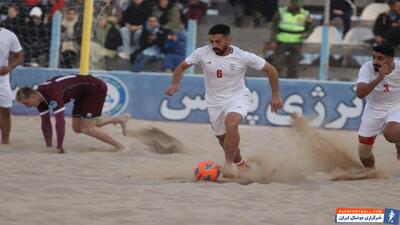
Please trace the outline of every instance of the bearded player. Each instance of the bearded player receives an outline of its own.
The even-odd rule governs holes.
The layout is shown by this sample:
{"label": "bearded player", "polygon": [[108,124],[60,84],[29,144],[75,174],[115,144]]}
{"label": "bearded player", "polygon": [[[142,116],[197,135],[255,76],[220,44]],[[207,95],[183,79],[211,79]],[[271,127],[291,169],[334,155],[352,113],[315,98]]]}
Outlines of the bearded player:
{"label": "bearded player", "polygon": [[200,64],[205,77],[205,93],[206,102],[211,124],[214,132],[225,153],[225,163],[222,171],[224,177],[233,178],[233,164],[235,164],[241,172],[249,167],[242,157],[240,152],[239,145],[240,138],[238,129],[241,122],[248,112],[251,105],[251,95],[249,90],[245,85],[244,77],[248,67],[266,72],[268,76],[272,94],[271,104],[270,102],[272,112],[275,112],[282,107],[282,101],[279,92],[279,81],[277,71],[273,66],[260,57],[252,53],[242,50],[235,46],[231,45],[232,40],[229,26],[221,24],[212,27],[209,31],[209,38],[210,44],[197,49],[178,66],[173,73],[172,84],[166,91],[167,95],[172,95],[178,91],[180,82],[186,69],[195,64]]}
{"label": "bearded player", "polygon": [[368,168],[374,168],[375,161],[372,149],[376,136],[382,132],[387,141],[395,144],[397,151],[397,159],[400,160],[400,62],[394,59],[395,51],[393,47],[387,44],[383,44],[373,47],[372,60],[362,65],[359,72],[356,91],[357,97],[362,98],[366,97],[367,103],[363,112],[362,121],[358,132],[359,136],[359,156],[363,165]]}

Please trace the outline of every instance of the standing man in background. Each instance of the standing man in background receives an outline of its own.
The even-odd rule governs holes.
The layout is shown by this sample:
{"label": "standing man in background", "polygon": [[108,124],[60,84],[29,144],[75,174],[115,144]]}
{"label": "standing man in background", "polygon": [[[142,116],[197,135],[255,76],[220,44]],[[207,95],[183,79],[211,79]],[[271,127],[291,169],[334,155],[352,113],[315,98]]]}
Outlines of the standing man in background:
{"label": "standing man in background", "polygon": [[311,20],[309,11],[302,8],[302,0],[291,0],[289,6],[280,7],[278,12],[273,20],[273,33],[272,33],[268,48],[274,49],[274,52],[272,64],[277,68],[279,74],[284,74],[284,68],[287,67],[287,78],[298,78],[298,63],[302,57],[301,49],[304,38],[309,34],[311,27],[312,20]]}
{"label": "standing man in background", "polygon": [[356,91],[357,97],[362,98],[366,97],[367,103],[363,112],[362,119],[358,133],[359,135],[359,145],[358,149],[361,162],[367,168],[374,168],[375,161],[372,149],[376,136],[382,132],[387,141],[396,145],[397,153],[397,159],[400,160],[400,73],[400,61],[394,60],[395,52],[393,47],[386,44],[382,44],[373,48],[373,56],[372,60],[362,65],[359,72]]}
{"label": "standing man in background", "polygon": [[[16,35],[12,32],[0,26],[0,120],[1,140],[1,144],[9,144],[9,140],[11,127],[11,114],[10,109],[12,105],[12,95],[10,83],[10,71],[23,62],[22,48],[18,39]],[[10,54],[12,54],[10,63],[9,61]]]}
{"label": "standing man in background", "polygon": [[219,142],[225,153],[225,163],[222,172],[224,177],[233,178],[232,165],[234,164],[238,167],[239,172],[247,169],[248,165],[242,157],[239,148],[240,137],[238,128],[243,119],[247,114],[250,108],[252,100],[250,90],[246,87],[244,77],[248,67],[258,70],[266,72],[268,76],[271,89],[272,97],[270,105],[272,113],[282,107],[282,102],[279,91],[279,81],[276,69],[262,58],[252,53],[242,50],[235,46],[231,45],[232,41],[230,27],[224,24],[220,24],[212,27],[209,31],[209,36],[210,44],[197,49],[178,66],[174,72],[171,86],[167,89],[166,93],[171,96],[179,90],[179,84],[183,76],[184,70],[195,64],[200,64],[204,74],[205,92],[206,102],[211,124],[215,134]]}

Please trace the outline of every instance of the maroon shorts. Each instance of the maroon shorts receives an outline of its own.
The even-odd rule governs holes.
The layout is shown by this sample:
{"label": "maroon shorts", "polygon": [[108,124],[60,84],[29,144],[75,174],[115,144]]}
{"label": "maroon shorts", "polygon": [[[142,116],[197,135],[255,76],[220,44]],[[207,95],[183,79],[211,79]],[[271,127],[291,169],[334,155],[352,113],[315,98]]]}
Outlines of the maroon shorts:
{"label": "maroon shorts", "polygon": [[92,88],[83,96],[78,99],[75,99],[75,100],[72,113],[73,117],[91,118],[95,118],[101,116],[102,111],[104,103],[106,98],[107,92],[107,86],[104,81],[100,80],[94,82],[94,84]]}

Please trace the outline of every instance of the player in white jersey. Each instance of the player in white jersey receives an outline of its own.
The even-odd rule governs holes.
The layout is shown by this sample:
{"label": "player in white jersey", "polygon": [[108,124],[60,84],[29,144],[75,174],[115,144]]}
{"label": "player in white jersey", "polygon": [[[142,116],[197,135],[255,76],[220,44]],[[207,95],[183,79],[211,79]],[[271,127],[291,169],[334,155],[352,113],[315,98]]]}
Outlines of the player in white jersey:
{"label": "player in white jersey", "polygon": [[400,160],[400,71],[400,61],[394,59],[395,52],[393,47],[387,44],[383,44],[373,48],[373,60],[362,65],[359,72],[356,91],[357,97],[362,98],[366,97],[367,103],[364,110],[361,124],[359,130],[359,146],[358,150],[360,159],[364,166],[368,168],[374,168],[375,164],[375,160],[372,151],[372,147],[374,143],[376,136],[383,131],[383,134],[387,141],[396,144],[397,154],[397,159]]}
{"label": "player in white jersey", "polygon": [[[10,83],[10,71],[22,62],[23,60],[22,48],[16,35],[12,32],[0,26],[0,118],[1,142],[3,144],[9,144],[9,140],[11,125],[11,120],[10,109],[12,105],[12,95]],[[11,53],[13,52],[10,63],[9,58]]]}
{"label": "player in white jersey", "polygon": [[211,44],[197,49],[178,66],[174,72],[173,77],[172,84],[166,91],[167,95],[172,95],[179,90],[179,84],[183,76],[184,70],[195,64],[200,64],[205,77],[204,79],[206,95],[206,102],[211,124],[215,134],[225,153],[225,164],[222,171],[224,177],[233,177],[232,169],[232,165],[236,164],[240,171],[249,168],[240,154],[239,143],[240,139],[238,129],[239,125],[248,112],[251,102],[251,97],[250,92],[245,85],[244,77],[248,67],[265,71],[268,75],[272,93],[272,97],[271,104],[273,113],[281,107],[282,103],[279,92],[279,81],[277,71],[273,66],[260,57],[252,53],[244,51],[237,47],[231,45],[232,40],[230,33],[230,28],[226,25],[220,24],[212,27],[209,31],[209,39]]}

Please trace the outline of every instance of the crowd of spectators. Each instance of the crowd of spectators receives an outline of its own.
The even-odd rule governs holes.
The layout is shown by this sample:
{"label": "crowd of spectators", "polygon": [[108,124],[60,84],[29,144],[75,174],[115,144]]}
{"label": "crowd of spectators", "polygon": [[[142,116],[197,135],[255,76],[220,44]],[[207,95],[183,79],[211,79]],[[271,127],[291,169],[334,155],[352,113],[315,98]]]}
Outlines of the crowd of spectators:
{"label": "crowd of spectators", "polygon": [[[94,8],[95,8],[92,32],[91,58],[90,62],[93,69],[109,69],[106,64],[114,59],[122,60],[131,65],[129,70],[136,71],[142,71],[155,60],[162,71],[172,71],[185,56],[186,29],[188,19],[195,19],[199,21],[205,16],[208,8],[216,6],[217,0],[96,0]],[[48,66],[51,36],[51,27],[53,14],[57,11],[62,12],[60,55],[59,67],[66,68],[79,68],[79,53],[80,55],[84,4],[84,0],[1,0],[0,5],[0,17],[1,25],[15,33],[19,38],[24,50],[26,66]],[[242,28],[244,16],[251,16],[254,27],[261,27],[258,29],[271,29],[259,26],[265,23],[273,22],[273,36],[269,41],[275,49],[280,45],[273,46],[273,42],[282,44],[282,40],[274,40],[274,36],[279,34],[279,19],[283,14],[277,0],[227,0],[233,7],[234,25]],[[373,44],[386,42],[396,46],[400,45],[400,0],[388,0],[390,10],[379,15],[372,28],[376,38],[370,41]],[[354,0],[331,0],[330,20],[340,18],[343,23],[342,33],[344,37],[351,27],[352,18],[355,14]],[[302,6],[302,0],[296,1]],[[282,54],[291,55],[290,51]],[[295,27],[288,27],[292,29],[300,29]],[[307,27],[308,34],[311,28]]]}
{"label": "crowd of spectators", "polygon": [[[184,57],[186,36],[187,19],[193,19],[200,20],[206,13],[208,7],[215,4],[215,0],[99,0],[94,2],[94,17],[92,31],[91,58],[90,62],[93,69],[107,69],[105,62],[117,57],[132,65],[131,70],[140,72],[150,61],[160,61],[160,67],[164,70],[173,70],[176,66],[176,62]],[[52,18],[56,10],[62,13],[61,26],[59,68],[79,68],[79,56],[81,47],[82,29],[84,6],[84,0],[1,0],[0,5],[0,25],[14,32],[19,38],[24,50],[26,66],[43,67],[48,66],[51,36]]]}

